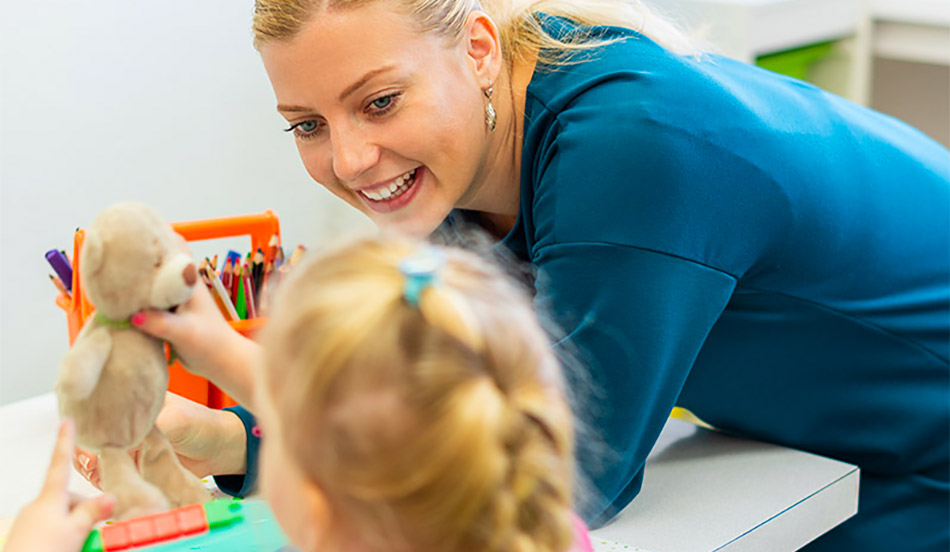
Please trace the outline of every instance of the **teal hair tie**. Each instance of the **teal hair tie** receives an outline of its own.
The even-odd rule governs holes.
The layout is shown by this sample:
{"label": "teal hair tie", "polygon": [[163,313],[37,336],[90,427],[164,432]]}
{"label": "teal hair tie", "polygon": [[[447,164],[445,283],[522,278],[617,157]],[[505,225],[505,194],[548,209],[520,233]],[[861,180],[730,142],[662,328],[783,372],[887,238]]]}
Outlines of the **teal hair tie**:
{"label": "teal hair tie", "polygon": [[399,269],[406,278],[404,290],[404,296],[408,303],[414,307],[418,307],[420,294],[429,286],[438,282],[438,270],[445,264],[445,257],[442,251],[433,247],[426,247],[403,260],[399,265]]}

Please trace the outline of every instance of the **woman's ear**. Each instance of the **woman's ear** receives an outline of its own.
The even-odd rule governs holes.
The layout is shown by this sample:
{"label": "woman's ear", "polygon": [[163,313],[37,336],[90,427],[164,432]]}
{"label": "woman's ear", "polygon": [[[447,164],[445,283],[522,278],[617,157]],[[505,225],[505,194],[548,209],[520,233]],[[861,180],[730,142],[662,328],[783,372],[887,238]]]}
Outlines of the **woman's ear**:
{"label": "woman's ear", "polygon": [[497,81],[503,65],[503,59],[498,28],[488,15],[480,11],[474,11],[467,16],[464,36],[464,47],[477,79],[482,87],[486,89]]}

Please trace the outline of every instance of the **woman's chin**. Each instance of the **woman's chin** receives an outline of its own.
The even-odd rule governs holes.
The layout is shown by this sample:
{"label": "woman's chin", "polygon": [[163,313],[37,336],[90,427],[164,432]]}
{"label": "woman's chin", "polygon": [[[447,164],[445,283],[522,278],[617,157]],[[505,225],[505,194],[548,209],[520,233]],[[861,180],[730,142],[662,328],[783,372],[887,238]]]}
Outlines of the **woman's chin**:
{"label": "woman's chin", "polygon": [[425,239],[438,229],[449,213],[450,210],[433,210],[425,213],[415,212],[404,212],[397,215],[393,214],[381,216],[377,213],[369,214],[372,220],[383,233],[391,235],[399,235],[415,239]]}

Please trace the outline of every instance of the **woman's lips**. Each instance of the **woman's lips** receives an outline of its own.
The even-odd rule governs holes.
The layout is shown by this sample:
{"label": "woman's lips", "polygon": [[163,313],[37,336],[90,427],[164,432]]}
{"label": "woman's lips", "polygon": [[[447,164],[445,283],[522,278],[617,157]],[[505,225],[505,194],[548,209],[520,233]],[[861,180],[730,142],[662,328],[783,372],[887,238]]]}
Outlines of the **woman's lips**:
{"label": "woman's lips", "polygon": [[[414,170],[414,174],[410,180],[397,188],[396,192],[388,198],[376,199],[370,198],[363,192],[357,192],[362,199],[372,210],[382,213],[388,213],[400,209],[409,204],[417,193],[424,179],[425,173],[425,168],[420,166]],[[406,187],[401,192],[400,187]]]}

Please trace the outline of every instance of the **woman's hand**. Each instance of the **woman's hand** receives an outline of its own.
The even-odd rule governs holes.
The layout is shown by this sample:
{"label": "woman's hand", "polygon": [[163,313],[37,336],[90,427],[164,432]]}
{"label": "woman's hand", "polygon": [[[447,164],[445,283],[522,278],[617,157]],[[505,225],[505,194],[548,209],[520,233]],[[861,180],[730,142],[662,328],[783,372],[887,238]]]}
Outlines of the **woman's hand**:
{"label": "woman's hand", "polygon": [[252,367],[258,362],[259,346],[232,329],[223,317],[205,285],[199,283],[188,301],[178,307],[175,313],[156,310],[144,311],[133,316],[132,323],[143,332],[169,342],[185,367],[193,373],[205,377],[221,388],[237,401],[246,406],[251,406],[253,379]]}
{"label": "woman's hand", "polygon": [[232,339],[244,339],[229,327],[205,285],[199,281],[188,301],[180,305],[174,313],[166,311],[154,310],[143,311],[133,316],[132,322],[138,329],[157,338],[170,342],[176,354],[189,371],[205,377],[209,377],[226,368],[218,365],[219,351]]}
{"label": "woman's hand", "polygon": [[[243,474],[246,470],[246,436],[243,424],[237,416],[227,411],[214,410],[171,393],[166,393],[165,403],[155,423],[174,449],[182,465],[200,478],[216,475]],[[77,448],[74,465],[79,473],[98,488],[100,484],[100,475],[97,455]],[[131,451],[132,458],[138,461],[139,450]]]}
{"label": "woman's hand", "polygon": [[106,494],[89,500],[71,495],[67,489],[70,469],[69,460],[74,446],[75,428],[72,420],[65,420],[61,426],[46,479],[40,494],[34,501],[23,508],[15,521],[5,548],[5,552],[74,552],[80,550],[90,532],[97,523],[106,519],[111,515],[114,505],[114,499]]}

